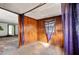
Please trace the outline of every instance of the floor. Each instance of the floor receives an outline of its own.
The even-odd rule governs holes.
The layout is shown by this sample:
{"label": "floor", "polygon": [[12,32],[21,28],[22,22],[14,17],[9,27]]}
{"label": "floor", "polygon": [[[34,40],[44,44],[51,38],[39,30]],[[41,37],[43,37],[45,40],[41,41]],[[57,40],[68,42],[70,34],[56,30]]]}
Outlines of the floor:
{"label": "floor", "polygon": [[18,37],[16,36],[14,37],[4,37],[0,38],[0,55],[5,55],[17,49],[18,49]]}
{"label": "floor", "polygon": [[14,52],[13,54],[18,55],[18,54],[21,55],[64,55],[64,53],[62,49],[56,46],[50,46],[49,44],[41,42],[37,42],[30,44],[26,46],[24,46]]}
{"label": "floor", "polygon": [[[64,53],[62,49],[56,46],[50,46],[50,45],[46,43],[40,42],[39,41],[31,44],[25,45],[27,46],[23,46],[20,48],[18,48],[18,39],[17,41],[18,37],[7,37],[5,38],[1,38],[0,41],[0,54],[3,55],[63,55]],[[2,41],[2,39],[3,39],[3,40]]]}

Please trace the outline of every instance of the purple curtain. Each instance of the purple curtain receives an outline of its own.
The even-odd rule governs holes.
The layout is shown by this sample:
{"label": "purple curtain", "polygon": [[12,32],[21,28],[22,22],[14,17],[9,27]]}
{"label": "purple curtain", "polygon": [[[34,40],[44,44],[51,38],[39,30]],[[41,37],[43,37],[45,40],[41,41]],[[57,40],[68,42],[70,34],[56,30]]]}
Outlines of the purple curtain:
{"label": "purple curtain", "polygon": [[79,36],[79,29],[78,31],[79,25],[79,20],[78,22],[79,16],[78,18],[79,14],[79,10],[78,12],[79,8],[79,6],[78,8],[79,4],[73,3],[69,3],[67,4],[61,4],[62,12],[62,20],[63,24],[64,36],[64,44],[65,54],[69,54],[70,55],[75,54],[79,54],[79,47],[78,49],[79,45],[79,42],[78,44],[79,40],[79,38],[78,40]]}

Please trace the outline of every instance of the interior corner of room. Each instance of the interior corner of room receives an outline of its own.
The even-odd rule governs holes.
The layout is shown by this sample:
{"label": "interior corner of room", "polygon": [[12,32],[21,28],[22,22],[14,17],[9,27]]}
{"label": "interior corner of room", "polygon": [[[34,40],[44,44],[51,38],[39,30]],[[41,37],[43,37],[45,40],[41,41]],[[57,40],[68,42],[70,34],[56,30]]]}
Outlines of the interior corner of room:
{"label": "interior corner of room", "polygon": [[[13,53],[16,54],[22,52],[22,54],[60,54],[64,54],[64,40],[63,25],[62,21],[61,8],[61,3],[10,3],[12,4],[8,3],[0,3],[0,30],[1,28],[0,33],[0,38],[1,36],[0,40],[1,44],[0,46],[2,49],[1,51],[5,50],[4,51],[6,52],[0,52],[0,54],[8,54],[11,50],[12,48],[12,52],[14,50],[16,50],[17,53]],[[9,49],[9,50],[6,50],[6,48]],[[18,51],[18,49],[20,50],[22,51]],[[45,51],[42,50],[44,49]],[[35,47],[32,47],[33,46]],[[52,51],[49,51],[50,50]],[[25,53],[24,52],[25,50]]]}

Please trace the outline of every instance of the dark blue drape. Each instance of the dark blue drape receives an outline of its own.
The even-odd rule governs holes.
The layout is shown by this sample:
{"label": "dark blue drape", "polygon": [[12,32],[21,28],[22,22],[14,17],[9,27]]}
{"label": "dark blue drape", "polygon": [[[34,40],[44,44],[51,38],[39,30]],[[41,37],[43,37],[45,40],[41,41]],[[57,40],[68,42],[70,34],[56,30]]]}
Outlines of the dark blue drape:
{"label": "dark blue drape", "polygon": [[24,45],[24,14],[21,14],[22,22],[22,45]]}
{"label": "dark blue drape", "polygon": [[69,3],[67,4],[63,4],[61,5],[62,11],[62,20],[63,24],[64,36],[64,44],[65,54],[70,54],[68,55],[75,54],[79,54],[79,29],[78,31],[79,27],[79,19],[78,21],[79,17],[79,10],[78,12],[79,8],[79,6],[78,8],[79,4],[73,3]]}

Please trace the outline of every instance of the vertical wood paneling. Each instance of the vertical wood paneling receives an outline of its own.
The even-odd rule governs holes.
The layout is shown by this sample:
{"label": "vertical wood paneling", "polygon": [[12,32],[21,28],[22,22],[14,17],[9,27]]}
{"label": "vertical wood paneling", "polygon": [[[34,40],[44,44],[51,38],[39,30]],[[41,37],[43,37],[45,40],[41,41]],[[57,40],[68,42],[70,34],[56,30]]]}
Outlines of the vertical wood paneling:
{"label": "vertical wood paneling", "polygon": [[[61,16],[55,16],[57,17],[52,17],[54,18],[56,22],[55,27],[55,32],[52,36],[52,37],[49,42],[51,44],[58,45],[59,46],[63,46],[64,40],[63,34],[62,21]],[[44,25],[45,27],[44,23],[44,20],[48,20],[53,18],[48,18],[50,19],[46,18],[48,19],[44,18],[46,19],[42,19],[38,21],[38,38],[39,40],[44,42],[48,42],[48,41],[45,30]]]}
{"label": "vertical wood paneling", "polygon": [[44,21],[40,20],[38,22],[38,40],[43,42],[47,42],[47,39],[45,31]]}
{"label": "vertical wood paneling", "polygon": [[24,38],[25,42],[24,40],[25,45],[29,43],[33,43],[33,42],[37,41],[37,21],[36,20],[29,17],[26,17],[25,15],[24,20]]}
{"label": "vertical wood paneling", "polygon": [[64,37],[63,30],[61,17],[57,16],[59,17],[56,17],[56,23],[55,28],[55,32],[51,39],[51,44],[52,44],[62,47],[64,44]]}

